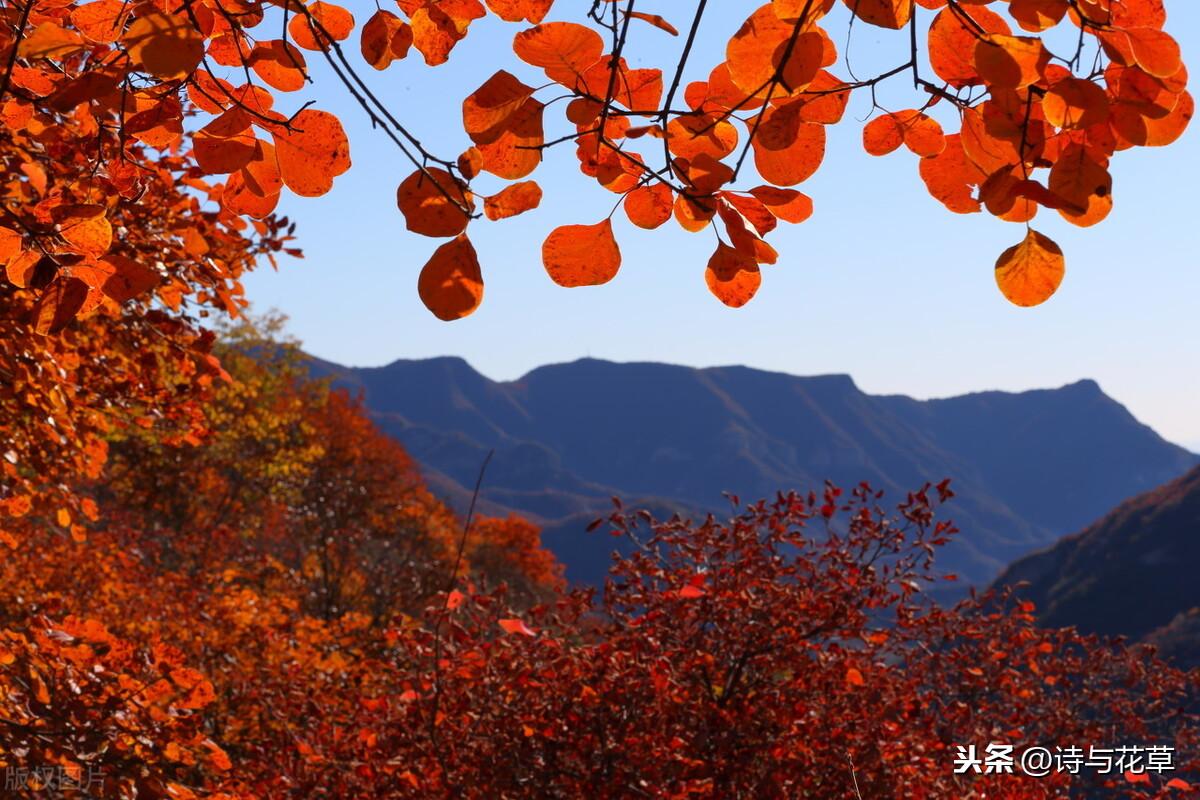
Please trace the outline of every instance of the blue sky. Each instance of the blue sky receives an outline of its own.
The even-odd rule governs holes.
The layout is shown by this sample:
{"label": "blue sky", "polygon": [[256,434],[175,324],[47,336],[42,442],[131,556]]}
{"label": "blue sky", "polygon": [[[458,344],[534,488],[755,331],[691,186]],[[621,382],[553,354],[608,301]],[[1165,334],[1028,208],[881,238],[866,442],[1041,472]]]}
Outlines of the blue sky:
{"label": "blue sky", "polygon": [[[1113,166],[1115,211],[1102,225],[1083,231],[1044,211],[1033,225],[1059,242],[1067,255],[1067,277],[1058,294],[1038,309],[1013,308],[998,294],[992,272],[997,254],[1023,237],[1024,228],[984,215],[954,216],[929,196],[907,151],[876,159],[862,151],[860,131],[870,100],[858,98],[841,124],[830,129],[827,158],[817,175],[799,187],[815,199],[811,220],[770,234],[781,261],[765,270],[761,293],[742,310],[726,309],[707,292],[702,275],[714,242],[710,231],[690,235],[671,223],[652,233],[634,229],[618,214],[616,228],[624,259],[620,274],[607,286],[568,290],[552,284],[540,264],[540,242],[556,224],[597,222],[608,214],[616,198],[577,172],[572,145],[551,150],[535,177],[547,192],[542,208],[515,219],[471,224],[486,283],[484,305],[470,318],[447,324],[432,318],[416,296],[416,275],[440,241],[409,234],[395,203],[395,188],[412,168],[320,68],[306,98],[341,115],[351,139],[354,166],[322,199],[285,198],[280,209],[297,222],[304,260],[283,258],[278,274],[265,267],[245,281],[256,311],[275,308],[290,316],[290,331],[318,356],[351,365],[376,365],[399,359],[459,354],[492,379],[514,379],[535,366],[590,356],[621,361],[652,360],[700,366],[738,364],[799,374],[850,373],[864,391],[934,397],[994,388],[1010,390],[1056,386],[1088,376],[1169,439],[1200,450],[1200,227],[1194,195],[1200,175],[1200,126],[1194,125],[1176,145],[1118,153]],[[452,158],[470,144],[461,130],[460,100],[501,67],[536,85],[542,81],[511,54],[511,37],[520,27],[489,19],[476,22],[447,65],[428,69],[415,52],[383,73],[362,67],[371,86],[431,148]],[[723,43],[757,3],[722,1],[703,27],[691,79],[701,78],[722,58]],[[859,77],[906,60],[904,35],[856,25],[849,52]],[[1200,68],[1200,2],[1168,0],[1169,24],[1194,72]],[[669,66],[683,43],[645,26],[630,59],[634,66]],[[685,26],[678,2],[646,0],[637,5]],[[558,0],[555,19],[584,13],[585,0]],[[909,85],[897,78],[891,108],[910,108]],[[844,55],[845,25],[830,21],[829,28]],[[347,2],[364,23],[375,3]],[[562,118],[552,105],[547,119]],[[832,70],[846,78],[843,62]]]}

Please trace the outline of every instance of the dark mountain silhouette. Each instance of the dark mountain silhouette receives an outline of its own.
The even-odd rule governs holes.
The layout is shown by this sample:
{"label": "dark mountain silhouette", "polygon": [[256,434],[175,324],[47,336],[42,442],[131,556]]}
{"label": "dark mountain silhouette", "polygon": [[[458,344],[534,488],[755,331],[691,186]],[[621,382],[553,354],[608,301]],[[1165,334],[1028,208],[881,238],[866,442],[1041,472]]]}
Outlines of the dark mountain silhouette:
{"label": "dark mountain silhouette", "polygon": [[999,584],[1029,583],[1017,590],[1020,596],[1036,602],[1040,621],[1051,626],[1074,626],[1085,632],[1124,636],[1156,642],[1168,654],[1188,663],[1200,663],[1200,467],[1180,478],[1127,501],[1080,532],[1011,565],[998,580]]}
{"label": "dark mountain silhouette", "polygon": [[591,359],[540,368],[513,382],[491,382],[459,358],[440,358],[353,369],[316,361],[315,369],[362,393],[376,420],[421,462],[431,483],[457,506],[464,507],[486,452],[496,450],[486,478],[483,509],[491,513],[520,512],[544,524],[548,541],[575,580],[597,582],[603,576],[612,544],[607,536],[581,532],[587,522],[610,509],[610,496],[663,513],[728,510],[721,493],[730,491],[749,501],[787,489],[819,490],[826,478],[846,487],[864,480],[894,496],[950,476],[958,496],[950,511],[964,532],[943,556],[941,566],[973,584],[986,584],[1010,561],[1079,528],[1122,500],[1181,474],[1200,458],[1162,439],[1088,380],[1057,389],[1016,393],[989,392],[933,401],[865,394],[845,375],[800,377],[739,367],[696,369],[652,363],[618,364]]}

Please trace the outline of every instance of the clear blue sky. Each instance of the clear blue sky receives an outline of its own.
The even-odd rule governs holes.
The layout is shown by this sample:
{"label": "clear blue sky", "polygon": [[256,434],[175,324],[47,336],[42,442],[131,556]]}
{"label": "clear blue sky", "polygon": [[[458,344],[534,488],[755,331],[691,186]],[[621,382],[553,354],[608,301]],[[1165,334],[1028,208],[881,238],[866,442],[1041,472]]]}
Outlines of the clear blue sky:
{"label": "clear blue sky", "polygon": [[[541,240],[556,224],[599,222],[611,209],[615,197],[577,173],[572,146],[553,149],[535,176],[547,191],[543,208],[504,222],[477,221],[469,232],[481,256],[486,286],[484,305],[470,318],[447,324],[432,318],[416,296],[416,275],[439,241],[409,234],[395,204],[395,187],[412,169],[321,68],[308,95],[348,123],[354,166],[323,199],[285,198],[281,208],[297,222],[305,260],[283,259],[278,274],[264,268],[245,282],[257,311],[276,308],[291,316],[290,331],[318,356],[351,365],[378,365],[397,359],[459,354],[492,379],[514,379],[536,366],[589,356],[622,361],[653,360],[700,366],[736,363],[799,374],[850,373],[865,391],[931,397],[995,388],[1010,390],[1056,386],[1088,376],[1166,437],[1200,451],[1200,234],[1195,193],[1200,179],[1200,123],[1169,149],[1139,148],[1114,159],[1116,211],[1096,229],[1079,230],[1044,210],[1033,225],[1061,243],[1069,264],[1060,293],[1038,309],[1013,308],[998,294],[991,271],[997,254],[1023,237],[1023,228],[988,217],[952,215],[928,195],[908,152],[875,159],[862,152],[860,133],[866,99],[858,98],[841,124],[832,129],[825,165],[801,189],[815,198],[816,212],[808,222],[772,233],[781,261],[766,269],[760,295],[742,310],[725,309],[704,288],[703,268],[713,246],[712,233],[688,234],[672,223],[655,232],[638,231],[618,216],[617,233],[625,259],[619,276],[607,286],[569,290],[554,286],[540,265]],[[536,86],[539,76],[511,55],[510,38],[520,27],[490,19],[476,22],[447,65],[427,69],[416,52],[384,73],[362,68],[373,88],[434,149],[452,158],[470,144],[461,130],[460,100],[502,66]],[[905,37],[858,25],[849,51],[857,75],[904,62]],[[757,3],[722,1],[703,29],[693,80],[722,58],[723,43]],[[1200,2],[1168,0],[1169,24],[1194,72],[1200,71]],[[666,66],[682,43],[646,26],[630,59],[636,65]],[[638,2],[684,27],[677,1]],[[583,12],[585,0],[558,0],[554,19]],[[898,78],[895,109],[911,106],[904,79]],[[375,3],[347,2],[364,23]],[[829,23],[843,53],[845,26]],[[562,118],[554,105],[547,119]]]}

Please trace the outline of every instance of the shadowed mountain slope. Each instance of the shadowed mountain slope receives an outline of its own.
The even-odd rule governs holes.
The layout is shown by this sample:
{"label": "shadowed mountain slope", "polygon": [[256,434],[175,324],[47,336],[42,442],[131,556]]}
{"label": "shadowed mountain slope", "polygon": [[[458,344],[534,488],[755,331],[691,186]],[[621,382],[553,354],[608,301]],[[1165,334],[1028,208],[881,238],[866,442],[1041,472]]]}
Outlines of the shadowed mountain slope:
{"label": "shadowed mountain slope", "polygon": [[1018,590],[1020,595],[1036,603],[1040,620],[1050,626],[1075,626],[1085,632],[1152,640],[1183,660],[1200,664],[1200,508],[1200,467],[1180,478],[1127,501],[1080,532],[1012,564],[997,580],[1002,584],[1029,583]]}

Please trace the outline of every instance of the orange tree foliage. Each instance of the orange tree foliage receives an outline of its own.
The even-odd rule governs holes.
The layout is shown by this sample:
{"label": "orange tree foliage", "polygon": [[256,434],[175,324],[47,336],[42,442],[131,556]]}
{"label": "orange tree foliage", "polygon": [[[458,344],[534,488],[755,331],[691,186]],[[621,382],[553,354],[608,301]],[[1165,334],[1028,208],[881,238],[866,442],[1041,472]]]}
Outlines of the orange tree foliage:
{"label": "orange tree foliage", "polygon": [[214,387],[203,411],[211,426],[195,444],[182,443],[167,427],[137,428],[113,439],[105,476],[84,489],[106,509],[103,517],[72,536],[49,520],[22,519],[21,543],[3,547],[0,571],[0,769],[71,778],[103,797],[310,797],[321,787],[340,786],[345,748],[372,719],[374,698],[390,696],[405,681],[404,667],[387,656],[388,629],[417,614],[456,577],[506,592],[520,609],[551,595],[561,584],[558,565],[540,546],[538,529],[521,519],[479,518],[464,541],[463,524],[428,492],[408,454],[374,427],[355,400],[307,377],[296,355],[242,325],[215,349],[232,378]]}
{"label": "orange tree foliage", "polygon": [[[103,797],[372,798],[932,798],[1184,797],[1197,774],[1199,676],[1171,670],[1144,650],[1034,626],[1030,607],[998,598],[971,599],[950,610],[923,602],[919,586],[932,579],[931,553],[954,529],[932,518],[937,494],[922,490],[891,512],[864,486],[844,498],[830,486],[822,496],[787,495],[738,509],[731,521],[661,522],[617,511],[606,527],[631,545],[630,555],[617,558],[600,599],[575,591],[518,612],[503,589],[485,590],[468,578],[383,621],[349,608],[333,617],[310,603],[310,578],[249,538],[225,536],[210,546],[206,561],[180,565],[160,557],[165,538],[120,522],[97,527],[83,544],[48,528],[29,532],[29,543],[0,564],[0,624],[25,628],[0,639],[0,767],[57,765],[97,776]],[[1163,744],[1178,748],[1173,773],[1056,774],[1046,778],[953,774],[954,745],[1065,746]]]}
{"label": "orange tree foliage", "polygon": [[158,558],[185,572],[200,571],[224,542],[253,541],[256,549],[298,573],[307,587],[303,600],[305,611],[328,620],[354,610],[378,621],[415,608],[445,583],[463,546],[459,569],[488,575],[531,598],[560,584],[560,566],[540,545],[540,529],[519,517],[474,519],[471,534],[462,542],[463,523],[427,489],[412,459],[397,442],[376,429],[357,399],[308,376],[304,358],[289,344],[278,343],[245,322],[228,332],[214,351],[231,378],[212,389],[203,411],[210,428],[195,445],[181,444],[162,426],[134,430],[113,440],[107,474],[90,492],[125,524],[147,532],[162,532]]}
{"label": "orange tree foliage", "polygon": [[[772,0],[753,11],[715,55],[694,48],[710,2],[697,0],[665,19],[626,0],[576,5],[580,20],[553,20],[554,0],[407,0],[359,13],[330,2],[289,0],[15,0],[0,7],[0,154],[6,174],[0,211],[0,418],[4,516],[18,517],[36,505],[70,527],[91,514],[62,490],[74,476],[98,472],[107,431],[167,418],[189,423],[180,436],[196,439],[207,425],[191,400],[219,371],[200,321],[209,313],[235,313],[242,303],[239,278],[259,257],[286,248],[291,228],[273,214],[282,192],[320,196],[350,165],[349,143],[336,116],[289,98],[309,82],[307,60],[319,57],[416,168],[398,187],[398,204],[410,231],[446,239],[423,269],[416,288],[425,304],[443,320],[465,316],[481,302],[485,279],[467,227],[479,217],[500,221],[538,206],[543,192],[531,176],[548,146],[574,144],[581,172],[613,194],[633,225],[655,229],[673,218],[687,231],[713,230],[718,242],[703,275],[714,295],[733,307],[749,302],[777,253],[765,238],[780,221],[798,223],[810,216],[813,201],[796,188],[822,164],[828,127],[840,121],[852,93],[871,93],[885,81],[912,81],[912,109],[883,108],[862,130],[865,149],[879,156],[904,147],[916,155],[927,189],[954,213],[989,213],[1025,225],[1043,208],[1085,227],[1101,221],[1113,205],[1109,160],[1124,148],[1167,145],[1181,134],[1195,110],[1178,44],[1165,31],[1164,0],[843,0],[855,24],[891,29],[909,45],[909,59],[869,79],[847,78],[828,25],[838,0]],[[429,65],[443,64],[474,21],[490,14],[515,24],[513,63],[463,90],[462,126],[474,145],[458,156],[429,151],[373,93],[345,52],[355,44],[370,67],[386,70],[416,52]],[[621,255],[610,216],[552,230],[541,248],[549,278],[567,287],[605,283],[620,270]],[[1019,306],[1043,302],[1064,278],[1065,258],[1054,242],[1032,229],[995,264],[1001,292]],[[623,55],[636,35],[673,60],[661,65],[632,69]],[[498,190],[476,187],[483,172],[508,183]]]}

